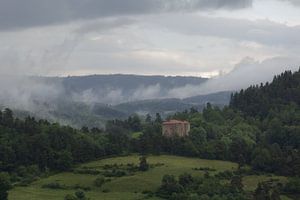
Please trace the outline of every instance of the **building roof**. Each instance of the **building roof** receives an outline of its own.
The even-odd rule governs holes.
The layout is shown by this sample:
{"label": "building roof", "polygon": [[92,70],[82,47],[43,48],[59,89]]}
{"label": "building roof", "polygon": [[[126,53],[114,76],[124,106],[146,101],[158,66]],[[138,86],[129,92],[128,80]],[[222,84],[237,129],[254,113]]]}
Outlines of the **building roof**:
{"label": "building roof", "polygon": [[186,121],[174,120],[168,120],[170,121],[163,122],[163,125],[177,124],[186,124],[190,123]]}

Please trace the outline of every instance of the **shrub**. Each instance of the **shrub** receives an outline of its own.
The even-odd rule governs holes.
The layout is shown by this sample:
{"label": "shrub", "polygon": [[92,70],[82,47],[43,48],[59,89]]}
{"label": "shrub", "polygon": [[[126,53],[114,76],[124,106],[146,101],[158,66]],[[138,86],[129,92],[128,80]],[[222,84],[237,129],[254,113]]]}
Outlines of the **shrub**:
{"label": "shrub", "polygon": [[23,178],[19,184],[16,185],[20,186],[27,186],[33,182],[37,180],[37,177],[36,177],[28,176],[30,177]]}
{"label": "shrub", "polygon": [[185,173],[179,176],[179,184],[183,186],[185,188],[192,184],[193,183],[193,179],[191,175],[187,173]]}
{"label": "shrub", "polygon": [[55,189],[66,189],[66,186],[61,184],[57,182],[52,182],[50,183],[49,183],[42,185],[42,188]]}
{"label": "shrub", "polygon": [[79,190],[75,192],[75,197],[76,195],[77,199],[81,200],[85,200],[86,198],[84,191],[80,190]]}
{"label": "shrub", "polygon": [[82,174],[97,175],[102,173],[102,172],[98,170],[92,169],[77,169],[73,171],[75,174]]}
{"label": "shrub", "polygon": [[78,199],[74,196],[69,194],[65,196],[64,200],[76,200]]}
{"label": "shrub", "polygon": [[284,188],[284,192],[294,194],[300,194],[300,178],[291,178],[285,186]]}
{"label": "shrub", "polygon": [[215,175],[215,177],[222,179],[230,179],[234,176],[234,172],[227,170],[226,171],[220,172]]}
{"label": "shrub", "polygon": [[38,166],[36,165],[30,165],[32,166],[28,166],[27,169],[28,174],[30,174],[32,176],[38,176],[42,173],[41,172]]}
{"label": "shrub", "polygon": [[127,175],[126,171],[117,169],[112,169],[114,170],[108,170],[103,172],[102,174],[107,177],[120,177],[125,176]]}
{"label": "shrub", "polygon": [[211,172],[216,171],[216,169],[207,167],[202,167],[198,168],[193,168],[193,170],[202,171],[213,171]]}
{"label": "shrub", "polygon": [[65,196],[64,200],[89,200],[89,198],[87,198],[84,192],[85,191],[79,190],[75,192],[75,195],[71,195],[69,194]]}
{"label": "shrub", "polygon": [[3,200],[7,200],[8,198],[8,190],[12,188],[11,187],[10,178],[8,173],[0,173],[0,199]]}
{"label": "shrub", "polygon": [[147,171],[149,168],[149,163],[148,165],[147,160],[145,156],[141,156],[143,157],[140,157],[140,161],[139,168],[140,171]]}
{"label": "shrub", "polygon": [[105,178],[102,176],[97,177],[94,181],[94,185],[97,187],[101,187],[105,182]]}
{"label": "shrub", "polygon": [[158,196],[162,197],[163,198],[170,198],[173,193],[182,193],[184,189],[183,188],[178,182],[174,176],[172,175],[164,175],[162,181],[162,183],[158,191]]}
{"label": "shrub", "polygon": [[92,189],[88,186],[83,186],[79,184],[77,184],[71,188],[73,189],[87,191],[91,190]]}

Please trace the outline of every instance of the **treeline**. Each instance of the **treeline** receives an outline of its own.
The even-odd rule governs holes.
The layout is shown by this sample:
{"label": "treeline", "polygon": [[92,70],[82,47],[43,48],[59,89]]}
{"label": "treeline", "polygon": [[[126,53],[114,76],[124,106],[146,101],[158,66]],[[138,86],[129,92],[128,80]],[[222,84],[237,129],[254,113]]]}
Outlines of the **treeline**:
{"label": "treeline", "polygon": [[[274,77],[273,82],[259,85],[255,85],[248,88],[232,95],[230,103],[230,107],[241,111],[247,116],[258,117],[261,119],[268,117],[271,113],[278,112],[294,104],[299,107],[300,103],[300,68],[299,71],[294,72],[288,71]],[[296,121],[289,121],[295,124],[299,124],[299,117]],[[293,114],[292,112],[288,114]]]}
{"label": "treeline", "polygon": [[4,171],[20,177],[25,176],[26,173],[37,173],[37,171],[41,173],[49,171],[64,171],[70,169],[74,163],[79,163],[86,162],[94,159],[113,154],[112,147],[115,142],[113,136],[109,136],[109,134],[103,134],[102,130],[95,128],[88,131],[84,128],[78,130],[68,126],[62,126],[56,123],[50,123],[45,120],[36,120],[32,117],[28,117],[23,120],[13,117],[13,112],[9,109],[5,109],[4,111],[0,111],[0,172]]}
{"label": "treeline", "polygon": [[300,70],[293,73],[289,71],[275,77],[273,82],[258,86],[252,86],[247,89],[233,95],[229,106],[222,109],[207,104],[206,108],[201,113],[194,109],[173,115],[169,118],[185,120],[191,122],[191,129],[190,136],[186,138],[172,137],[174,138],[165,138],[161,136],[159,127],[153,123],[146,126],[141,137],[137,139],[133,140],[135,150],[144,153],[154,153],[165,152],[173,154],[188,156],[198,156],[202,158],[228,160],[238,162],[240,166],[247,164],[252,166],[254,170],[276,173],[281,175],[296,176],[300,176],[300,96]]}
{"label": "treeline", "polygon": [[[31,116],[24,119],[15,118],[11,109],[6,109],[0,112],[0,172],[7,172],[17,179],[25,176],[29,174],[34,175],[40,174],[46,172],[52,172],[66,171],[72,168],[73,164],[86,162],[107,156],[120,155],[124,155],[132,152],[136,149],[130,133],[144,130],[144,124],[137,115],[131,116],[126,120],[116,120],[108,121],[106,127],[106,131],[96,128],[91,128],[83,127],[79,130],[68,126],[63,126],[57,123],[51,123],[46,120],[37,120]],[[161,117],[156,125],[160,127]]]}

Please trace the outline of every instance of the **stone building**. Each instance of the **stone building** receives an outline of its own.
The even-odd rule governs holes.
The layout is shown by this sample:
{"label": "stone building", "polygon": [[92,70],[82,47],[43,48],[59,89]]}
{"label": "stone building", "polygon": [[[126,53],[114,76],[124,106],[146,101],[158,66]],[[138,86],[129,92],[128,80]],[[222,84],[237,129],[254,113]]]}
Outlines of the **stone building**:
{"label": "stone building", "polygon": [[180,137],[184,137],[189,135],[190,127],[190,123],[186,121],[172,120],[164,122],[163,121],[162,128],[162,132],[163,136],[170,137],[172,137],[176,135]]}

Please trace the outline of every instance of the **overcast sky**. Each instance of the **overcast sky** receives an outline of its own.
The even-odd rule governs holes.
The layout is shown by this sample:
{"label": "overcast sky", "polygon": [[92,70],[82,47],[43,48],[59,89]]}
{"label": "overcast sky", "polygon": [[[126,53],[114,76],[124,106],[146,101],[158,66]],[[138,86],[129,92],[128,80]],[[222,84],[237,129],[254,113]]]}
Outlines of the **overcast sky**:
{"label": "overcast sky", "polygon": [[268,75],[287,69],[297,69],[300,65],[300,0],[0,0],[0,73],[5,74],[57,76],[96,74],[112,74],[116,73],[135,74],[189,75],[210,77],[243,70],[236,69],[246,67],[247,74],[263,73]]}

